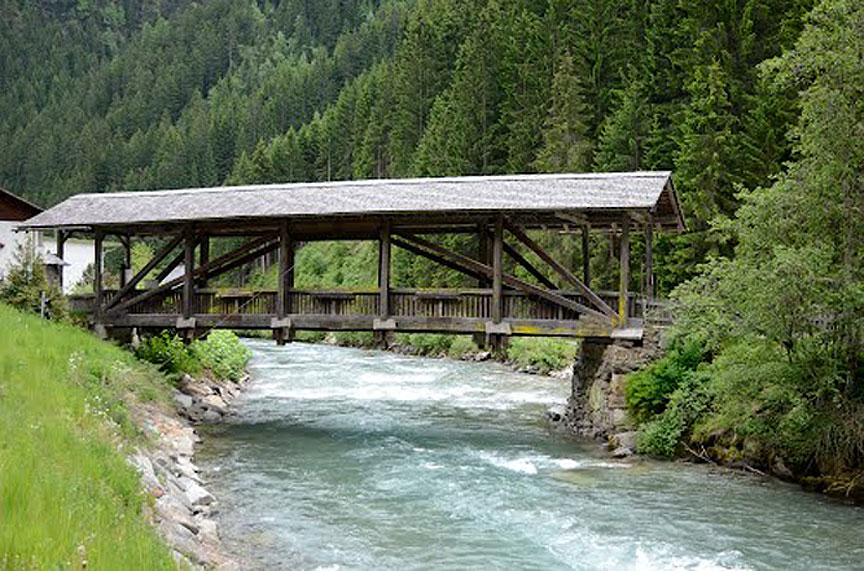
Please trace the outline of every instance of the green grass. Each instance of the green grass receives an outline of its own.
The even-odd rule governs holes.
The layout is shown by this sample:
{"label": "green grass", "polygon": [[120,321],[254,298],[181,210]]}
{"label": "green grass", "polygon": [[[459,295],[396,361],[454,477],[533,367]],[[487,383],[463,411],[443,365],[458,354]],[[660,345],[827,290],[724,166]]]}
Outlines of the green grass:
{"label": "green grass", "polygon": [[137,473],[126,463],[122,449],[140,437],[130,417],[126,402],[165,399],[166,380],[151,366],[139,363],[133,356],[74,327],[49,323],[0,304],[0,569],[84,569],[108,569],[175,569],[170,553],[142,514],[147,502],[141,492]]}
{"label": "green grass", "polygon": [[534,338],[528,337],[516,337],[511,339],[507,352],[508,359],[523,367],[528,366],[535,367],[537,371],[543,374],[562,369],[573,363],[578,346],[573,340],[563,338],[543,337]]}

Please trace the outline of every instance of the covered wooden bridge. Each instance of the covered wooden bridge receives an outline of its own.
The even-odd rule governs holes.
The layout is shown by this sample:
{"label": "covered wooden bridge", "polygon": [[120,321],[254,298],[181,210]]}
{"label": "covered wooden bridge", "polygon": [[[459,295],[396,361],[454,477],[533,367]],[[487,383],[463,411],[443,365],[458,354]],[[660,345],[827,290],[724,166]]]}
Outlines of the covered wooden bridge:
{"label": "covered wooden bridge", "polygon": [[[389,331],[472,333],[496,344],[509,335],[546,335],[603,338],[641,338],[643,318],[653,302],[653,234],[655,230],[684,228],[670,172],[635,172],[374,180],[77,195],[23,223],[22,229],[56,229],[58,254],[62,257],[64,242],[75,233],[95,239],[94,294],[74,301],[86,310],[95,328],[174,328],[192,336],[213,328],[270,329],[279,342],[289,341],[297,330],[377,331],[383,339]],[[313,291],[294,288],[294,253],[297,244],[325,240],[376,240],[379,244],[378,287],[364,290]],[[408,289],[391,287],[391,249],[396,246],[474,278],[478,287],[467,289]],[[104,290],[102,261],[105,236],[115,236],[124,245],[128,267],[132,241],[146,236],[164,236],[167,242],[137,274],[127,278],[118,290]],[[230,292],[207,288],[208,280],[251,262],[278,250],[278,288],[274,291]],[[587,262],[589,232],[619,234],[620,286],[616,292],[594,291]],[[529,230],[555,231],[565,240],[580,230],[584,267],[577,270],[555,259],[527,234]],[[644,298],[627,292],[630,279],[630,233],[643,230],[646,244]],[[478,236],[476,256],[443,248],[434,235],[466,232]],[[209,254],[211,237],[246,236],[244,245],[212,259]],[[530,282],[503,271],[505,254],[535,278]],[[144,277],[161,267],[155,286],[144,289]],[[519,252],[531,251],[544,263],[538,268]],[[182,276],[165,280],[178,267],[184,268]]]}

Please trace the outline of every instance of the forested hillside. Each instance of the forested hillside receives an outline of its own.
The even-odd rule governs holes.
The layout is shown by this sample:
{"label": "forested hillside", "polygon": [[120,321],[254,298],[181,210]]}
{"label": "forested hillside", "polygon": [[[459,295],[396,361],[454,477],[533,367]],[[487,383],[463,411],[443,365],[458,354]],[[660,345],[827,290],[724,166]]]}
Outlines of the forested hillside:
{"label": "forested hillside", "polygon": [[706,231],[710,219],[735,212],[739,185],[750,188],[769,183],[789,154],[788,128],[795,117],[795,92],[762,82],[756,66],[795,41],[810,3],[806,0],[754,0],[737,2],[621,0],[253,0],[42,1],[2,0],[0,7],[0,184],[47,207],[74,193],[217,185],[222,183],[296,181],[425,175],[603,170],[674,169],[692,234],[660,245],[660,288],[665,291],[693,273],[694,264],[712,252],[728,252],[729,239]]}

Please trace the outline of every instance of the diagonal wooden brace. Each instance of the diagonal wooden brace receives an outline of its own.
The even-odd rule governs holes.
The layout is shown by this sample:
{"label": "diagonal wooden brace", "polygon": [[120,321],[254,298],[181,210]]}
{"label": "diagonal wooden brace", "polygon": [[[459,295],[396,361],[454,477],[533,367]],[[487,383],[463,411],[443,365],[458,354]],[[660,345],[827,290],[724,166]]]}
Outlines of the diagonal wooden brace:
{"label": "diagonal wooden brace", "polygon": [[163,259],[180,243],[183,238],[181,233],[160,249],[146,265],[122,288],[109,300],[105,307],[106,311],[115,305],[127,294],[134,289],[137,284]]}
{"label": "diagonal wooden brace", "polygon": [[[275,249],[278,245],[270,235],[253,240],[242,246],[196,269],[192,274],[196,277],[211,277],[231,270]],[[179,277],[153,289],[142,293],[113,307],[110,312],[119,312],[135,304],[171,289],[183,283],[184,277]]]}
{"label": "diagonal wooden brace", "polygon": [[394,236],[390,238],[392,244],[400,248],[430,260],[453,270],[464,274],[476,279],[482,276],[483,274],[456,263],[452,261],[413,245]]}
{"label": "diagonal wooden brace", "polygon": [[564,279],[579,289],[587,299],[603,313],[612,318],[616,317],[617,313],[577,277],[570,272],[562,265],[553,258],[521,230],[521,229],[509,222],[505,222],[505,227],[512,234],[536,254]]}
{"label": "diagonal wooden brace", "polygon": [[[501,277],[505,284],[517,289],[536,296],[571,310],[605,320],[614,319],[614,315],[610,316],[551,291],[528,283],[511,275],[505,274]],[[430,250],[441,256],[472,270],[490,277],[493,277],[493,267],[479,262],[467,256],[454,252],[414,235],[398,233],[403,240],[416,246]]]}

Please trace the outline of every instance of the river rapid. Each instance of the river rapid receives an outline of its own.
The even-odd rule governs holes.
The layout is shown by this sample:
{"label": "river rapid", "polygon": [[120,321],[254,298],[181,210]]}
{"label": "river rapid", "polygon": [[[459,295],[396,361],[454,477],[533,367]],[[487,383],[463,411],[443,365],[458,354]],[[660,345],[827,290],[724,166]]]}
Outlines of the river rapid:
{"label": "river rapid", "polygon": [[207,432],[196,458],[220,503],[219,517],[225,544],[253,569],[543,569],[864,569],[864,509],[846,506],[781,482],[694,465],[640,460],[610,461],[597,446],[557,432],[545,419],[546,408],[566,401],[568,382],[515,373],[493,363],[467,363],[409,357],[389,353],[298,343],[279,348],[271,342],[250,341],[252,382],[233,419]]}

